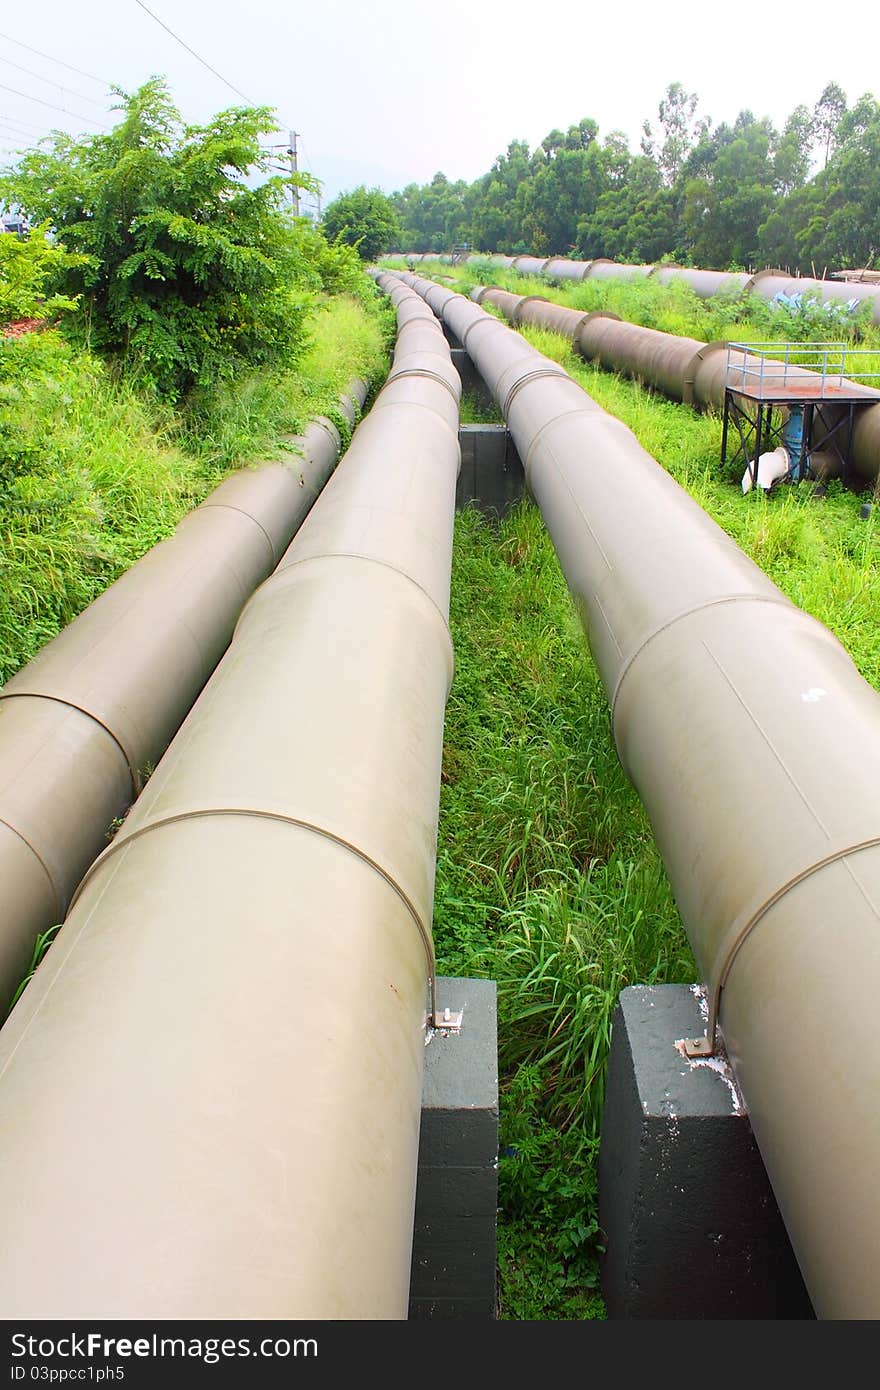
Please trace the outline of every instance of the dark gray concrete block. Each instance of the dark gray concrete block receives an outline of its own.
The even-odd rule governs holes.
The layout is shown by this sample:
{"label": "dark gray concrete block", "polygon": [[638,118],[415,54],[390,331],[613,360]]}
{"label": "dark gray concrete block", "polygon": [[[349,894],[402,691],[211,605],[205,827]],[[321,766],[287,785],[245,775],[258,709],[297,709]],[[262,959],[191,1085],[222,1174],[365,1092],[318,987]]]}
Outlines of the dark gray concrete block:
{"label": "dark gray concrete block", "polygon": [[409,1318],[415,1320],[453,1320],[458,1321],[474,1319],[481,1320],[490,1320],[498,1316],[494,1296],[492,1299],[420,1298],[411,1300]]}
{"label": "dark gray concrete block", "polygon": [[475,424],[460,426],[461,467],[456,490],[456,508],[474,504],[488,517],[501,518],[521,498],[525,490],[524,472],[515,446],[504,424]]}
{"label": "dark gray concrete block", "polygon": [[462,1166],[420,1166],[415,1213],[417,1222],[440,1216],[467,1216],[477,1212],[494,1214],[497,1204],[497,1171],[493,1163],[484,1167]]}
{"label": "dark gray concrete block", "polygon": [[414,1231],[414,1246],[422,1252],[420,1257],[414,1258],[411,1272],[410,1297],[480,1298],[494,1293],[497,1256],[494,1213],[489,1220],[484,1216],[451,1218],[416,1224]]}
{"label": "dark gray concrete block", "polygon": [[495,982],[480,980],[440,978],[437,983],[439,1006],[464,1013],[461,1033],[437,1032],[426,1047],[411,1278],[411,1317],[494,1317],[495,1303],[498,1125],[497,1015]]}
{"label": "dark gray concrete block", "polygon": [[813,1312],[732,1073],[722,1059],[687,1060],[675,1043],[706,1032],[701,997],[694,986],[631,986],[621,993],[614,1019],[599,1164],[599,1215],[607,1249],[602,1262],[602,1290],[609,1318],[759,1319],[813,1318]]}

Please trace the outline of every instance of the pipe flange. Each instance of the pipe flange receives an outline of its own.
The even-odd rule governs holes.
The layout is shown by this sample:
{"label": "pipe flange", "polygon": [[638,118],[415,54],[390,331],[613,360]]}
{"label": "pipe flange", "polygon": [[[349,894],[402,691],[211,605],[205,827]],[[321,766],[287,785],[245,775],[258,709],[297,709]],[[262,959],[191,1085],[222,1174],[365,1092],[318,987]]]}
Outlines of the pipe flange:
{"label": "pipe flange", "polygon": [[554,364],[549,364],[545,367],[535,368],[521,376],[509,389],[501,406],[502,414],[506,421],[512,403],[520,390],[540,379],[552,377],[572,381],[564,369]]}
{"label": "pipe flange", "polygon": [[521,314],[523,309],[526,305],[534,302],[545,303],[551,303],[545,296],[539,295],[529,295],[519,297],[511,312],[510,321],[514,327],[520,327],[522,324]]}
{"label": "pipe flange", "polygon": [[701,405],[695,395],[694,388],[699,366],[711,356],[722,349],[727,350],[729,346],[729,340],[712,340],[700,348],[689,361],[684,371],[682,385],[682,403],[695,407]]}
{"label": "pipe flange", "polygon": [[822,870],[862,852],[880,847],[880,835],[874,835],[862,840],[842,845],[797,871],[756,909],[749,914],[741,914],[731,925],[717,949],[707,984],[709,1011],[705,1038],[686,1039],[686,1051],[688,1056],[702,1056],[713,1055],[717,1049],[718,1028],[722,993],[737,955],[749,937],[771,909],[777,905],[790,891]]}

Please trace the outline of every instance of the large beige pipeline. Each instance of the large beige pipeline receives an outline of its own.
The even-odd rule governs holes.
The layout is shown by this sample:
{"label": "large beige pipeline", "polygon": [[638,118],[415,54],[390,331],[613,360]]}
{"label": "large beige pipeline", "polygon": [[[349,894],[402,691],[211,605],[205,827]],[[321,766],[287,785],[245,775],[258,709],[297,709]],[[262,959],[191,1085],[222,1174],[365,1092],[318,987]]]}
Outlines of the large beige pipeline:
{"label": "large beige pipeline", "polygon": [[7,1318],[401,1318],[406,1316],[425,1033],[426,983],[433,979],[431,917],[444,707],[453,668],[447,615],[458,444],[459,381],[434,315],[408,293],[419,309],[406,317],[389,378],[345,457],[277,568],[246,606],[229,650],[114,841],[85,877],[60,936],[0,1035],[0,1226],[0,1306]]}
{"label": "large beige pipeline", "polygon": [[[291,444],[302,457],[232,475],[180,523],[172,537],[156,546],[97,599],[0,690],[0,1019],[28,964],[36,935],[63,919],[72,894],[86,868],[105,845],[111,824],[125,812],[139,791],[144,773],[157,762],[226,648],[244,603],[275,565],[330,474],[340,450],[339,434],[329,420],[321,419]],[[340,404],[352,424],[366,394],[366,383],[354,382]]]}
{"label": "large beige pipeline", "polygon": [[[514,326],[530,325],[549,329],[570,338],[581,355],[609,370],[633,377],[679,401],[701,407],[723,407],[729,362],[760,370],[759,358],[740,353],[729,354],[727,341],[708,343],[633,324],[601,310],[586,314],[552,303],[536,295],[521,296],[493,287],[476,286],[470,296],[476,303],[494,305]],[[880,403],[875,406],[857,406],[852,439],[852,465],[864,482],[872,482],[880,472]],[[789,381],[796,377],[816,383],[816,373],[765,359],[764,369],[786,373]],[[819,457],[826,473],[840,468],[839,461],[829,449]],[[825,408],[833,425],[837,408],[831,400]],[[864,394],[880,398],[880,391],[871,387],[858,387]],[[825,426],[817,425],[820,439]]]}
{"label": "large beige pipeline", "polygon": [[462,342],[501,407],[527,473],[528,485],[543,513],[612,705],[614,734],[622,762],[644,802],[749,1111],[756,1137],[816,1311],[825,1318],[876,1318],[880,1313],[880,1063],[874,1020],[880,968],[880,700],[827,629],[793,605],[640,446],[628,429],[600,409],[562,370],[469,300],[459,295],[444,302],[444,319]]}

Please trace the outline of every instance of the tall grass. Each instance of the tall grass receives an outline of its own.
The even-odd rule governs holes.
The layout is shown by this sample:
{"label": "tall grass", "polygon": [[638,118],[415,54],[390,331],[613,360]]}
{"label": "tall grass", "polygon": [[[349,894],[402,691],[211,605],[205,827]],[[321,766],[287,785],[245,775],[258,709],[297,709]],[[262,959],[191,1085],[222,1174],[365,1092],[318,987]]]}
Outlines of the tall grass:
{"label": "tall grass", "polygon": [[354,374],[378,380],[386,368],[389,319],[384,306],[368,313],[358,302],[339,296],[316,313],[309,350],[295,373],[257,373],[239,378],[232,389],[192,400],[185,416],[177,416],[116,381],[96,358],[65,343],[53,332],[0,340],[0,681],[5,680],[159,539],[169,535],[186,511],[197,505],[231,466],[281,455],[278,436],[299,430],[312,415],[329,411]]}
{"label": "tall grass", "polygon": [[435,908],[435,937],[441,970],[496,979],[499,991],[499,1058],[502,1074],[500,1280],[503,1317],[521,1318],[601,1317],[598,1293],[595,1161],[611,1015],[620,988],[633,981],[694,979],[696,971],[644,813],[616,758],[605,695],[585,646],[551,543],[535,508],[526,502],[495,528],[469,509],[457,517],[451,611],[457,670],[447,711]]}

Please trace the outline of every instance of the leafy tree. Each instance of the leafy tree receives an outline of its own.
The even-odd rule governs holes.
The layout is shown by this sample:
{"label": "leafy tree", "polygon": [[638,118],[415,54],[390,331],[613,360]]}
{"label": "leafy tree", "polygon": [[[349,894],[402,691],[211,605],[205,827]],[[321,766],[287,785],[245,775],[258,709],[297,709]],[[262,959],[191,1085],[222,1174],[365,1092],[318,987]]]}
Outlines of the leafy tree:
{"label": "leafy tree", "polygon": [[383,252],[398,248],[402,233],[400,219],[392,199],[376,188],[370,189],[360,186],[351,191],[341,194],[327,207],[322,220],[322,229],[329,240],[337,240],[355,247],[364,261],[371,261]]}
{"label": "leafy tree", "polygon": [[774,186],[779,193],[785,195],[802,186],[808,175],[810,160],[810,151],[814,133],[813,119],[806,105],[799,105],[789,117],[776,147],[773,160]]}
{"label": "leafy tree", "polygon": [[695,144],[708,133],[710,121],[694,119],[699,99],[696,94],[687,93],[680,82],[672,82],[659,104],[658,112],[663,138],[662,143],[656,143],[650,123],[644,122],[641,146],[643,154],[655,160],[667,185],[671,186],[677,181],[688,154]]}
{"label": "leafy tree", "polygon": [[33,229],[27,239],[7,234],[0,235],[0,325],[29,318],[51,319],[76,308],[76,300],[51,291],[51,286],[66,272],[80,263],[80,258],[68,254],[62,247],[52,244],[48,238],[48,223]]}
{"label": "leafy tree", "polygon": [[682,212],[682,234],[688,253],[696,264],[708,267],[726,268],[754,264],[758,257],[758,228],[769,216],[775,201],[773,152],[777,137],[772,125],[765,120],[757,120],[750,111],[740,112],[732,127],[724,124],[703,140],[685,166],[684,175],[691,170],[699,171],[698,176],[689,178],[685,185]]}
{"label": "leafy tree", "polygon": [[220,113],[206,126],[184,126],[162,80],[154,78],[130,96],[117,90],[122,118],[110,133],[78,138],[56,131],[47,147],[28,152],[0,181],[0,194],[17,202],[33,217],[51,222],[60,244],[86,258],[66,271],[58,288],[80,297],[76,319],[91,345],[115,355],[168,397],[179,397],[194,386],[233,375],[237,366],[292,363],[300,346],[309,293],[302,285],[293,225],[282,206],[290,179],[268,178],[256,187],[247,186],[244,177],[269,170],[269,156],[261,151],[259,140],[277,127],[269,108],[234,108]]}
{"label": "leafy tree", "polygon": [[401,249],[444,251],[469,238],[467,233],[468,211],[466,204],[467,185],[463,180],[452,184],[441,171],[434,175],[430,184],[420,187],[414,184],[409,185],[400,193],[391,196],[402,225]]}
{"label": "leafy tree", "polygon": [[846,95],[837,83],[829,82],[823,90],[814,109],[813,126],[814,138],[823,154],[823,167],[827,167],[832,152],[837,142],[839,128],[847,107]]}

